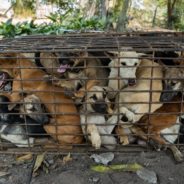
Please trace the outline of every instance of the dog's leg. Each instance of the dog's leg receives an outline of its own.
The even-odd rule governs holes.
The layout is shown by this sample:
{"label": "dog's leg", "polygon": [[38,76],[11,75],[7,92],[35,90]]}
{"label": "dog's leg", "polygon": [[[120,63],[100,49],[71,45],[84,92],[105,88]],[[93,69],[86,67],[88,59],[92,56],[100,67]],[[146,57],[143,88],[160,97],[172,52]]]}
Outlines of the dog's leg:
{"label": "dog's leg", "polygon": [[168,145],[168,147],[172,152],[174,157],[177,162],[182,162],[184,160],[184,156],[176,146],[171,144],[172,145]]}
{"label": "dog's leg", "polygon": [[95,124],[88,124],[87,127],[87,134],[89,134],[92,144],[93,147],[95,147],[95,149],[100,149],[101,145],[101,138],[97,128]]}
{"label": "dog's leg", "polygon": [[[135,123],[140,120],[140,118],[145,114],[141,112],[137,112],[140,114],[137,114],[134,112],[125,107],[120,107],[120,113],[124,114],[124,116],[127,120],[125,122],[128,123],[126,122]],[[121,122],[123,123],[124,121]]]}
{"label": "dog's leg", "polygon": [[119,140],[122,145],[128,145],[129,144],[129,140],[128,137],[124,131],[123,127],[119,126],[117,126],[115,130],[115,131],[118,136]]}
{"label": "dog's leg", "polygon": [[107,127],[104,126],[98,126],[98,129],[100,133],[101,137],[101,141],[104,147],[105,147],[110,150],[116,149],[115,148],[117,144],[117,142],[115,138],[112,134],[108,134],[105,128]]}
{"label": "dog's leg", "polygon": [[34,143],[34,138],[25,138],[24,136],[20,135],[15,135],[7,134],[9,135],[1,134],[1,137],[6,140],[9,141],[14,144],[18,147],[33,147]]}
{"label": "dog's leg", "polygon": [[155,135],[156,136],[152,135],[149,137],[154,140],[156,142],[163,146],[165,146],[165,148],[169,148],[173,154],[174,157],[177,162],[182,162],[184,158],[183,154],[182,154],[176,146],[172,144],[170,144],[167,142],[162,138],[161,138],[159,134]]}

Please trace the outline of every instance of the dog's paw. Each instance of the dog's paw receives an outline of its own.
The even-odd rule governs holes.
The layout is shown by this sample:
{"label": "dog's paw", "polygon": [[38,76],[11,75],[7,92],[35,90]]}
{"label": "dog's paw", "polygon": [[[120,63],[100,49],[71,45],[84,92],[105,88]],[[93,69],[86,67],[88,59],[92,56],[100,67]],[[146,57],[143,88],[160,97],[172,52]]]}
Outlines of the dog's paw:
{"label": "dog's paw", "polygon": [[122,145],[128,145],[129,143],[129,141],[128,136],[121,136],[120,135],[119,140]]}
{"label": "dog's paw", "polygon": [[120,111],[121,115],[122,113],[123,115],[121,119],[122,122],[129,122],[134,123],[135,121],[135,113],[131,111],[124,107],[121,107]]}
{"label": "dog's paw", "polygon": [[100,149],[101,145],[101,138],[99,134],[92,134],[91,136],[91,140],[92,146],[96,149]]}

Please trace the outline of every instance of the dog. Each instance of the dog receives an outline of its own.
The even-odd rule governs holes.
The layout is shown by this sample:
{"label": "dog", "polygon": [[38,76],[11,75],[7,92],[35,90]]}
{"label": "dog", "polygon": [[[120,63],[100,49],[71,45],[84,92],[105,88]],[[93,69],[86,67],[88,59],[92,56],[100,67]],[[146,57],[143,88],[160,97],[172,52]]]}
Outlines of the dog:
{"label": "dog", "polygon": [[[32,137],[28,137],[26,134],[25,126],[23,121],[24,120],[20,118],[16,111],[9,111],[8,109],[8,105],[10,102],[8,98],[6,96],[0,95],[0,136],[1,138],[10,142],[14,144],[18,147],[32,147],[34,144],[34,138]],[[25,120],[30,124],[36,124],[36,122],[28,118],[28,119]]]}
{"label": "dog", "polygon": [[111,56],[111,61],[109,64],[110,69],[109,80],[108,86],[114,90],[116,92],[113,94],[114,93],[110,94],[113,95],[111,98],[114,98],[117,93],[117,90],[119,90],[125,87],[126,86],[132,86],[136,85],[136,71],[139,65],[141,60],[138,58],[143,55],[143,54],[135,52],[136,51],[126,51],[128,49],[132,50],[132,48],[123,48],[126,49],[125,51],[115,52],[110,52],[114,54],[114,57]]}
{"label": "dog", "polygon": [[[162,80],[163,74],[162,69],[160,65],[150,60],[146,59],[142,59],[140,65],[140,66],[137,70],[137,74],[136,85],[134,86],[129,86],[121,90],[117,96],[116,95],[115,104],[116,104],[114,110],[112,117],[108,120],[110,124],[116,124],[121,123],[120,126],[122,126],[122,132],[121,134],[123,135],[123,127],[128,128],[126,127],[131,127],[134,123],[138,122],[143,115],[147,113],[153,112],[157,109],[162,106],[162,103],[159,103],[160,97],[162,90]],[[120,138],[120,142],[124,145],[129,144],[127,136],[123,136],[121,137]],[[156,92],[153,91],[156,90]],[[156,78],[158,79],[153,79]]]}
{"label": "dog", "polygon": [[117,142],[115,138],[111,135],[114,126],[106,123],[108,118],[108,114],[113,112],[112,111],[110,106],[110,102],[107,97],[107,87],[97,86],[93,86],[87,93],[82,107],[80,111],[81,123],[82,128],[83,132],[85,135],[89,134],[89,136],[85,136],[91,141],[93,147],[98,150],[102,145],[107,148],[110,149],[114,149]]}
{"label": "dog", "polygon": [[180,162],[184,159],[182,154],[174,144],[179,137],[179,133],[181,130],[181,125],[180,118],[181,114],[184,110],[184,108],[181,104],[181,98],[180,96],[176,96],[171,103],[168,102],[163,105],[152,114],[143,116],[138,123],[135,124],[135,126],[131,127],[131,131],[141,138],[147,141],[150,139],[154,141],[158,146],[166,147],[170,148],[173,153],[174,157],[176,161]]}
{"label": "dog", "polygon": [[182,64],[174,67],[170,67],[164,66],[164,90],[161,96],[161,99],[159,99],[163,102],[166,102],[171,101],[174,96],[175,96],[184,89],[184,84],[183,80],[184,74],[184,63],[182,62],[180,63]]}
{"label": "dog", "polygon": [[101,60],[97,58],[91,54],[86,52],[75,53],[75,58],[73,55],[73,59],[63,60],[61,59],[62,66],[67,65],[66,69],[63,69],[61,66],[59,70],[64,74],[64,78],[63,79],[59,78],[52,78],[52,75],[50,79],[54,85],[61,87],[66,89],[67,92],[73,92],[74,97],[81,99],[85,96],[85,91],[90,89],[92,86],[97,85],[102,86],[106,86],[108,81],[108,69],[104,68],[102,64]]}
{"label": "dog", "polygon": [[7,72],[0,71],[0,92],[10,92],[12,89],[12,79]]}
{"label": "dog", "polygon": [[11,102],[16,103],[22,101],[21,95],[22,91],[28,94],[33,94],[37,96],[45,106],[47,111],[51,115],[50,121],[48,125],[44,125],[44,128],[49,135],[59,142],[60,145],[67,145],[78,144],[82,143],[83,139],[82,132],[80,125],[80,117],[77,113],[77,110],[72,99],[64,95],[63,89],[52,85],[42,79],[45,77],[45,72],[41,70],[31,61],[25,58],[19,54],[10,54],[1,54],[0,65],[1,71],[3,71],[3,68],[6,68],[6,72],[13,78],[12,93],[8,96]]}

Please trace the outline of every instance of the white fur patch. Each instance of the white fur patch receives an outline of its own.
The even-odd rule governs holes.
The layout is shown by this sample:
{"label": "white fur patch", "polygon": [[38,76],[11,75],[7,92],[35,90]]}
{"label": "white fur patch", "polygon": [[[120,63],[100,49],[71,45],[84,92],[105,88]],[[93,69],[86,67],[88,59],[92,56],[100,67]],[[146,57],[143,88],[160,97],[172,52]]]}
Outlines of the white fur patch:
{"label": "white fur patch", "polygon": [[[175,125],[172,126],[161,131],[162,136],[170,143],[174,143],[178,137],[179,132],[180,128],[180,124],[178,123],[180,123],[179,118],[180,117],[178,117]],[[166,135],[169,134],[171,135]]]}

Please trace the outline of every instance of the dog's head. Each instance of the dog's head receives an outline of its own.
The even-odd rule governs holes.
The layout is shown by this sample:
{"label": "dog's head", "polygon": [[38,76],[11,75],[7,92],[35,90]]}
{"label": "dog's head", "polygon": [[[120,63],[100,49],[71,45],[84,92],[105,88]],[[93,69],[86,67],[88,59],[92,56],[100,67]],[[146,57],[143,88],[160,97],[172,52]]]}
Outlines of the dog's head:
{"label": "dog's head", "polygon": [[87,92],[86,99],[85,103],[86,101],[86,107],[84,103],[84,108],[85,110],[85,106],[88,112],[94,112],[104,114],[110,113],[111,109],[110,108],[110,102],[107,97],[107,87],[95,86],[94,86],[88,91]]}
{"label": "dog's head", "polygon": [[17,63],[17,55],[15,54],[9,53],[11,54],[0,54],[0,71],[6,73],[5,75],[7,74],[8,76],[13,77],[14,75],[14,70]]}
{"label": "dog's head", "polygon": [[172,100],[173,97],[177,95],[180,90],[181,92],[184,86],[184,72],[183,68],[175,67],[170,68],[165,66],[164,69],[164,91],[162,92],[160,100],[163,102],[166,102]]}
{"label": "dog's head", "polygon": [[119,52],[113,52],[114,56],[109,64],[110,67],[116,67],[117,73],[118,75],[118,72],[122,80],[124,80],[125,85],[133,86],[136,85],[136,71],[141,61],[141,60],[138,58],[144,54],[141,54],[134,51],[123,51]]}
{"label": "dog's head", "polygon": [[47,114],[45,114],[46,112],[46,110],[44,106],[41,102],[39,98],[33,94],[31,95],[27,95],[23,100],[23,105],[20,105],[20,113],[24,113],[31,118],[37,122],[42,125],[47,124],[49,122],[49,118]]}

